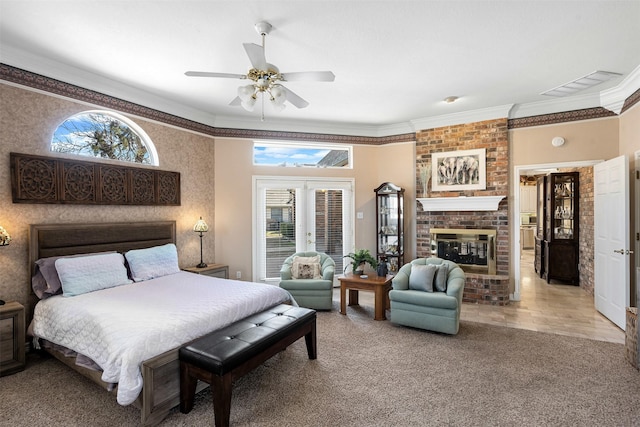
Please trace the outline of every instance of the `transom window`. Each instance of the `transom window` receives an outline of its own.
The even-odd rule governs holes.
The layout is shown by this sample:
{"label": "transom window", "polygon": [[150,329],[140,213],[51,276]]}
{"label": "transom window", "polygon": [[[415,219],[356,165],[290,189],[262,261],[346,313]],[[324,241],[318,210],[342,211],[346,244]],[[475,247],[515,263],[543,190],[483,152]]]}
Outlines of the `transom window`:
{"label": "transom window", "polygon": [[144,131],[131,120],[115,112],[93,110],[76,114],[66,119],[54,132],[50,148],[54,152],[85,156],[158,166],[159,164],[155,147]]}
{"label": "transom window", "polygon": [[254,165],[265,166],[290,167],[327,168],[352,168],[351,159],[351,154],[352,150],[351,146],[339,145],[325,145],[307,144],[307,145],[278,142],[255,142],[253,152]]}

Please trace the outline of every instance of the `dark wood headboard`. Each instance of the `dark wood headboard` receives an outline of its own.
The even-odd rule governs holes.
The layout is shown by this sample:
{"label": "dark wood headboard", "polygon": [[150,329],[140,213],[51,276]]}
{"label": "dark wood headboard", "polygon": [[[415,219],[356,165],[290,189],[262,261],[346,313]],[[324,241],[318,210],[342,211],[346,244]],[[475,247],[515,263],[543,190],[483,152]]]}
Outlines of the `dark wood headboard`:
{"label": "dark wood headboard", "polygon": [[176,221],[154,221],[150,222],[102,223],[68,224],[36,224],[30,226],[30,232],[29,259],[31,275],[35,272],[35,262],[41,258],[56,256],[108,251],[125,252],[132,249],[138,249],[176,242]]}

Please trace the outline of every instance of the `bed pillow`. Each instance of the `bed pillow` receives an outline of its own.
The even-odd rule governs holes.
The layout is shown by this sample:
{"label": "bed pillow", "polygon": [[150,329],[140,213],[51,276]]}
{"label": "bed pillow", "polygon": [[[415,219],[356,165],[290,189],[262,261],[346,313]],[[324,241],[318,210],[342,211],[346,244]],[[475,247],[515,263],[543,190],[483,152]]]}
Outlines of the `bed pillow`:
{"label": "bed pillow", "polygon": [[292,267],[291,271],[293,279],[322,279],[320,264],[320,255],[310,257],[303,257],[297,256],[293,258]]}
{"label": "bed pillow", "polygon": [[59,276],[63,292],[63,296],[74,296],[99,290],[132,283],[128,277],[126,268],[124,264],[124,257],[118,253],[112,253],[110,254],[104,254],[67,258],[61,258],[55,261],[55,266]]}
{"label": "bed pillow", "polygon": [[84,254],[70,255],[50,257],[38,259],[35,263],[35,272],[32,278],[32,288],[37,297],[41,299],[44,299],[54,295],[62,293],[62,289],[58,273],[55,266],[55,261],[61,258],[81,257],[100,254],[118,253],[115,251],[104,251],[106,252]]}
{"label": "bed pillow", "polygon": [[425,265],[412,265],[409,277],[409,289],[430,292],[434,292],[434,282],[437,266],[430,264]]}
{"label": "bed pillow", "polygon": [[179,272],[177,249],[173,243],[162,245],[144,249],[131,250],[125,253],[125,257],[129,265],[132,279],[136,282],[143,281]]}

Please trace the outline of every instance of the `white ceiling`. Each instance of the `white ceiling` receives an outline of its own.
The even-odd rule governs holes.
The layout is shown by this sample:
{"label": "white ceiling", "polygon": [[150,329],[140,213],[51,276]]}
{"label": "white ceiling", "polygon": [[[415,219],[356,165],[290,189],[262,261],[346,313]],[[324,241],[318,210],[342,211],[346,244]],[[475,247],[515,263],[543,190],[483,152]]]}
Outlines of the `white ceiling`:
{"label": "white ceiling", "polygon": [[[453,122],[472,116],[519,117],[605,105],[640,70],[640,1],[453,1],[236,1],[62,1],[0,0],[0,62],[217,127],[299,131],[378,136],[410,132],[444,121]],[[266,58],[282,71],[332,70],[336,76],[335,82],[289,82],[284,85],[311,103],[303,110],[290,105],[278,114],[267,104],[263,123],[258,108],[252,113],[229,105],[243,81],[230,79],[185,77],[186,70],[211,71],[245,74],[251,66],[241,43],[262,43],[253,25],[263,19],[274,26],[266,41]],[[597,70],[621,73],[621,77],[565,98],[553,98],[539,94]],[[451,105],[442,101],[448,95],[461,97]]]}

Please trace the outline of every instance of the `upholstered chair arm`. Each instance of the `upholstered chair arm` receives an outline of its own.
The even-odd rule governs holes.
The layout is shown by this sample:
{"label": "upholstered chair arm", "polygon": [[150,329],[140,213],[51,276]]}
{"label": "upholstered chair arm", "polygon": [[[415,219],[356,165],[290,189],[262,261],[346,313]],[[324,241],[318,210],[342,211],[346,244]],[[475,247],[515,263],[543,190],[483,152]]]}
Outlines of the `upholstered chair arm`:
{"label": "upholstered chair arm", "polygon": [[460,268],[456,268],[451,272],[449,274],[447,285],[447,295],[456,297],[458,300],[458,304],[461,304],[462,300],[462,296],[464,291],[465,281],[465,276],[464,272]]}
{"label": "upholstered chair arm", "polygon": [[397,273],[392,280],[392,286],[394,290],[409,290],[409,277],[411,270],[411,264],[407,264],[400,268],[400,269]]}
{"label": "upholstered chair arm", "polygon": [[280,274],[281,280],[288,280],[292,279],[291,264],[287,263],[286,263],[281,267]]}
{"label": "upholstered chair arm", "polygon": [[335,265],[328,265],[323,268],[322,273],[323,279],[333,281],[335,268]]}

